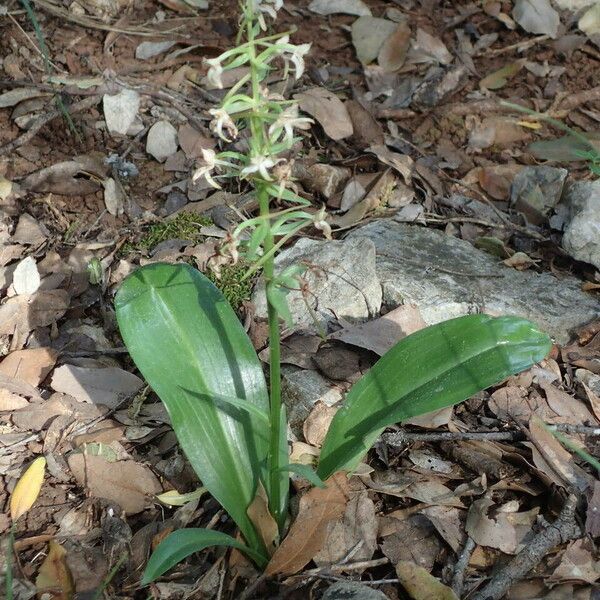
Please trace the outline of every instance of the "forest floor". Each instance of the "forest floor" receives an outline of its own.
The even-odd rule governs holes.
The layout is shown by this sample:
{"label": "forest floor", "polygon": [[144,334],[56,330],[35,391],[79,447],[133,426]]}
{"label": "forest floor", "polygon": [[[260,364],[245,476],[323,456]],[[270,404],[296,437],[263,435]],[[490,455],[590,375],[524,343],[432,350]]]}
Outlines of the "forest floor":
{"label": "forest floor", "polygon": [[[200,485],[179,449],[163,405],[145,384],[123,347],[114,318],[113,297],[123,279],[140,264],[187,261],[202,270],[229,228],[256,209],[243,184],[229,183],[223,192],[190,180],[205,148],[215,148],[207,112],[224,94],[208,86],[205,61],[235,45],[240,5],[232,0],[136,0],[30,0],[37,27],[21,1],[4,0],[0,5],[0,508],[0,563],[6,563],[12,490],[27,466],[39,455],[47,458],[46,474],[38,501],[16,524],[13,573],[15,599],[180,598],[352,598],[599,600],[600,480],[592,459],[600,456],[600,242],[582,240],[586,233],[571,229],[576,193],[591,205],[586,223],[600,233],[600,190],[593,185],[600,171],[600,3],[569,1],[322,0],[285,2],[273,30],[292,30],[291,42],[312,44],[302,79],[270,81],[274,89],[297,100],[316,123],[303,134],[295,159],[300,191],[318,210],[325,203],[337,239],[351,238],[359,227],[392,221],[439,232],[494,258],[494,268],[523,273],[522,310],[531,282],[547,282],[530,296],[543,323],[546,306],[556,342],[547,360],[460,405],[399,426],[385,434],[348,485],[344,515],[328,523],[311,559],[284,576],[265,579],[240,554],[211,549],[195,554],[148,588],[138,585],[152,548],[171,530],[191,525],[233,532],[233,523],[208,494],[174,508],[155,498],[165,491],[192,492]],[[292,435],[291,450],[295,458],[315,456],[335,408],[331,406],[376,358],[385,326],[348,336],[349,322],[330,318],[327,341],[299,329],[285,332],[284,362],[289,370],[286,386],[311,405]],[[255,314],[250,288],[234,267],[217,283],[237,310],[259,353],[266,348],[265,325]],[[414,330],[430,321],[418,297],[404,307],[385,300],[377,320],[388,314]],[[493,294],[508,306],[518,290],[500,283]],[[435,278],[435,266],[413,264],[420,279]],[[350,592],[330,587],[340,581],[364,583]],[[569,439],[567,447],[539,422],[546,422]],[[477,279],[462,280],[467,292],[479,293]],[[537,116],[500,104],[504,100],[537,112]],[[441,280],[458,274],[438,265]],[[297,497],[307,491],[295,481]]]}

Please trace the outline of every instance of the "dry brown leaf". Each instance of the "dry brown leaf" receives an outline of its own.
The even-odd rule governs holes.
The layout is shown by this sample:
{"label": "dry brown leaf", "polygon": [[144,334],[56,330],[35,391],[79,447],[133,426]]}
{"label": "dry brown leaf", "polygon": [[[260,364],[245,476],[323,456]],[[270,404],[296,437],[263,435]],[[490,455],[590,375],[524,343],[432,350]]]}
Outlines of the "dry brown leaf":
{"label": "dry brown leaf", "polygon": [[410,185],[414,163],[411,157],[405,154],[401,154],[388,149],[386,145],[374,145],[366,149],[366,151],[375,154],[381,162],[391,167],[402,176],[406,185]]}
{"label": "dry brown leaf", "polygon": [[449,423],[452,417],[454,408],[451,406],[413,417],[401,423],[411,425],[429,429],[436,429]]}
{"label": "dry brown leaf", "polygon": [[596,537],[600,536],[600,481],[596,480],[594,483],[592,493],[588,500],[585,527],[586,534],[588,534],[592,537]]}
{"label": "dry brown leaf", "polygon": [[330,335],[328,339],[334,339],[370,350],[382,356],[399,341],[405,337],[427,326],[423,319],[417,305],[407,304],[398,307],[378,318],[356,326],[339,330]]}
{"label": "dry brown leaf", "polygon": [[440,535],[457,554],[459,554],[464,545],[466,535],[464,529],[464,512],[454,507],[442,506],[430,506],[421,510],[420,513],[428,518]]}
{"label": "dry brown leaf", "polygon": [[303,442],[294,442],[293,441],[289,459],[291,463],[296,463],[308,465],[315,465],[320,452],[319,448]]}
{"label": "dry brown leaf", "polygon": [[594,558],[595,551],[591,540],[584,538],[571,542],[561,557],[560,563],[550,577],[550,581],[581,581],[592,584],[596,582],[600,577],[600,562]]}
{"label": "dry brown leaf", "polygon": [[511,185],[516,175],[524,166],[516,164],[507,164],[505,165],[494,165],[482,167],[478,167],[476,170],[478,176],[479,184],[489,195],[498,200],[507,200],[510,196]]}
{"label": "dry brown leaf", "polygon": [[88,368],[65,364],[55,370],[51,380],[51,387],[56,391],[68,394],[83,402],[104,405],[114,409],[125,398],[138,392],[144,384],[140,378],[131,373],[117,367],[99,368]]}
{"label": "dry brown leaf", "polygon": [[354,100],[347,100],[345,105],[353,125],[353,138],[361,147],[367,147],[373,145],[379,145],[384,143],[384,135],[383,130],[380,124],[373,116],[371,112],[367,110],[358,102]]}
{"label": "dry brown leaf", "polygon": [[53,600],[71,600],[75,591],[75,586],[72,575],[67,564],[66,558],[67,552],[58,542],[52,539],[49,543],[49,550],[45,559],[40,568],[36,581],[36,585],[39,597],[47,597]]}
{"label": "dry brown leaf", "polygon": [[116,503],[129,515],[139,513],[152,503],[151,498],[163,491],[158,480],[149,467],[131,460],[125,460],[111,463],[99,456],[79,454],[72,454],[68,459],[69,466],[79,485],[87,488],[91,496],[99,498],[104,498]]}
{"label": "dry brown leaf", "polygon": [[262,540],[269,555],[272,556],[276,548],[276,544],[279,534],[278,526],[269,509],[269,501],[263,485],[259,482],[256,496],[247,509],[247,514]]}
{"label": "dry brown leaf", "polygon": [[303,425],[303,432],[305,440],[313,446],[320,447],[324,440],[332,420],[339,408],[330,406],[319,400],[315,405],[306,419]]}
{"label": "dry brown leaf", "polygon": [[8,392],[34,400],[41,402],[44,402],[44,400],[36,388],[27,383],[4,374],[0,372],[0,387]]}
{"label": "dry brown leaf", "polygon": [[15,351],[6,356],[0,364],[0,372],[6,375],[25,382],[36,388],[46,377],[53,367],[59,354],[53,349],[49,348],[33,348]]}
{"label": "dry brown leaf", "polygon": [[585,491],[590,485],[591,477],[575,464],[572,454],[564,448],[558,440],[544,425],[540,418],[533,414],[529,423],[529,430],[533,444],[524,444],[530,446],[533,454],[533,461],[536,467],[552,480],[555,484],[563,487],[568,484],[574,485],[578,490]]}
{"label": "dry brown leaf", "polygon": [[360,549],[353,553],[353,562],[371,559],[377,547],[378,522],[374,503],[369,497],[367,492],[363,490],[357,494],[353,494],[348,503],[342,517],[329,523],[327,530],[327,535],[322,549],[312,558],[318,566],[334,564],[340,561],[352,551],[360,543]]}
{"label": "dry brown leaf", "polygon": [[576,398],[554,386],[551,382],[541,380],[538,385],[544,390],[549,407],[562,418],[556,419],[555,422],[568,423],[575,425],[587,424],[594,426],[598,424],[596,420],[584,404]]}
{"label": "dry brown leaf", "polygon": [[29,403],[26,399],[19,395],[11,392],[3,388],[0,388],[0,411],[12,411],[20,409],[25,407],[29,405]]}
{"label": "dry brown leaf", "polygon": [[397,71],[404,65],[410,44],[411,36],[411,31],[410,27],[406,21],[402,21],[397,28],[383,43],[378,54],[378,64],[382,67],[385,72],[393,72]]}
{"label": "dry brown leaf", "polygon": [[276,551],[266,569],[265,574],[270,577],[279,574],[291,575],[296,573],[304,567],[321,549],[326,538],[328,523],[338,518],[344,513],[349,497],[349,485],[346,473],[340,472],[326,481],[327,489],[313,488],[300,499],[299,512],[286,537]]}
{"label": "dry brown leaf", "polygon": [[315,118],[323,128],[326,134],[333,140],[339,140],[349,137],[353,134],[353,129],[352,122],[346,108],[340,99],[336,95],[324,88],[315,87],[293,96],[298,102],[301,109]]}
{"label": "dry brown leaf", "polygon": [[401,584],[413,600],[459,600],[451,588],[447,587],[434,577],[426,570],[412,562],[402,561],[396,565],[396,572]]}
{"label": "dry brown leaf", "polygon": [[495,503],[487,496],[472,503],[468,513],[465,528],[467,532],[476,543],[480,545],[498,549],[508,554],[515,554],[521,549],[524,538],[531,529],[539,511],[538,507],[526,512],[508,512],[496,509],[491,510]]}

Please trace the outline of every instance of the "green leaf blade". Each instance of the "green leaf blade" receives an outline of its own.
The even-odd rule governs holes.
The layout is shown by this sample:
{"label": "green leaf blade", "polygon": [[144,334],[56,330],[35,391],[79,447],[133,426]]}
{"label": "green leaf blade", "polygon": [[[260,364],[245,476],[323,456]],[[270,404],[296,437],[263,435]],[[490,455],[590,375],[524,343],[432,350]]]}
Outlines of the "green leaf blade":
{"label": "green leaf blade", "polygon": [[147,585],[162,575],[174,566],[192,554],[211,546],[220,546],[233,547],[247,554],[263,567],[266,563],[266,559],[242,543],[227,534],[217,531],[198,528],[190,528],[175,531],[165,538],[158,546],[148,562],[140,585]]}
{"label": "green leaf blade", "polygon": [[[124,281],[115,298],[117,320],[124,341],[139,370],[166,406],[180,445],[203,484],[237,523],[250,546],[261,549],[261,543],[246,513],[246,509],[254,497],[259,475],[268,453],[269,425],[257,415],[268,412],[268,395],[263,372],[251,342],[234,312],[217,288],[199,272],[187,265],[152,264],[137,270]],[[220,401],[228,398],[251,403],[256,410],[242,410],[233,403]]]}
{"label": "green leaf blade", "polygon": [[428,327],[403,339],[379,360],[350,391],[343,406],[334,417],[322,448],[317,474],[324,480],[339,470],[352,470],[387,425],[461,402],[475,393],[531,366],[545,357],[551,348],[551,340],[529,321],[514,317],[490,317],[486,315],[469,315]]}

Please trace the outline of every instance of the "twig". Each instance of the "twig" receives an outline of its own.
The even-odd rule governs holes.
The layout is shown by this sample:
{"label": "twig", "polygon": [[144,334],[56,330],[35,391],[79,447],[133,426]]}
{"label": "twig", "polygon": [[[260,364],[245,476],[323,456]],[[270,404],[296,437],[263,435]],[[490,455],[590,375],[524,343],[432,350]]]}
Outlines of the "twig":
{"label": "twig", "polygon": [[451,586],[457,597],[462,597],[464,582],[464,577],[465,571],[476,545],[474,541],[471,537],[468,537],[462,551],[458,558],[454,569],[454,573]]}
{"label": "twig", "polygon": [[569,495],[557,519],[551,524],[547,524],[503,569],[492,578],[484,588],[473,596],[472,600],[500,600],[512,585],[526,576],[546,555],[550,550],[559,545],[577,538],[581,535],[581,530],[575,519],[575,512],[578,498],[574,495]]}
{"label": "twig", "polygon": [[[63,114],[61,110],[55,109],[46,113],[35,119],[29,129],[20,136],[0,148],[0,156],[11,153],[28,142],[48,123],[57,117]],[[84,99],[68,107],[69,114],[73,114],[79,112],[90,109],[97,104],[101,100],[101,96],[93,96]]]}
{"label": "twig", "polygon": [[546,41],[550,39],[550,35],[540,35],[540,36],[530,39],[524,42],[520,42],[506,46],[502,48],[494,49],[489,49],[477,56],[497,56],[509,52],[513,50],[517,50],[521,51],[529,48],[542,42]]}
{"label": "twig", "polygon": [[387,564],[391,561],[386,557],[376,559],[368,560],[351,563],[342,563],[321,567],[306,571],[300,575],[303,577],[310,577],[319,576],[319,574],[324,573],[350,571],[363,570]]}

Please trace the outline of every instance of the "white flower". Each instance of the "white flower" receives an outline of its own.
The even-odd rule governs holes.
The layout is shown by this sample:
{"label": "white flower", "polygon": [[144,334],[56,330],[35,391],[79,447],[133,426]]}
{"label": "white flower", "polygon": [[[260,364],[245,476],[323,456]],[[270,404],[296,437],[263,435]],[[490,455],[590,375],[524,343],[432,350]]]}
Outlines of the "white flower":
{"label": "white flower", "polygon": [[284,141],[291,144],[293,140],[293,132],[294,128],[303,129],[307,129],[315,121],[306,117],[300,117],[298,113],[298,106],[294,104],[285,109],[270,126],[268,132],[273,142],[277,142],[283,129],[284,133]]}
{"label": "white flower", "polygon": [[223,89],[223,84],[221,78],[223,71],[222,65],[220,60],[218,57],[213,59],[204,59],[204,62],[209,65],[209,69],[207,73],[206,78],[208,83],[215,88],[219,89]]}
{"label": "white flower", "polygon": [[293,46],[292,45],[291,54],[289,58],[294,65],[295,69],[295,79],[297,80],[301,77],[303,73],[305,68],[304,59],[304,55],[308,53],[312,44],[308,43],[299,45]]}
{"label": "white flower", "polygon": [[274,160],[270,157],[258,155],[251,158],[249,165],[240,171],[240,176],[244,177],[257,172],[265,181],[273,181],[268,171],[268,170],[274,167],[278,163],[283,161],[282,158]]}
{"label": "white flower", "polygon": [[277,17],[277,11],[281,9],[283,5],[283,0],[254,0],[253,4],[254,10],[257,14],[257,18],[261,29],[266,30],[266,24],[264,18],[264,14],[268,14],[271,18],[276,19]]}
{"label": "white flower", "polygon": [[331,232],[331,228],[329,224],[326,220],[325,205],[323,205],[321,209],[313,215],[313,224],[315,228],[323,232],[324,236],[328,239],[332,239]]}
{"label": "white flower", "polygon": [[221,187],[213,178],[211,174],[212,171],[221,166],[230,167],[235,167],[234,164],[217,158],[217,155],[213,149],[206,149],[202,148],[202,154],[205,164],[197,169],[192,176],[192,180],[194,183],[200,178],[205,177],[206,181],[213,187],[217,189],[221,189]]}
{"label": "white flower", "polygon": [[230,142],[238,136],[238,130],[236,126],[228,112],[221,108],[211,109],[208,112],[214,117],[210,124],[210,129],[226,142]]}

